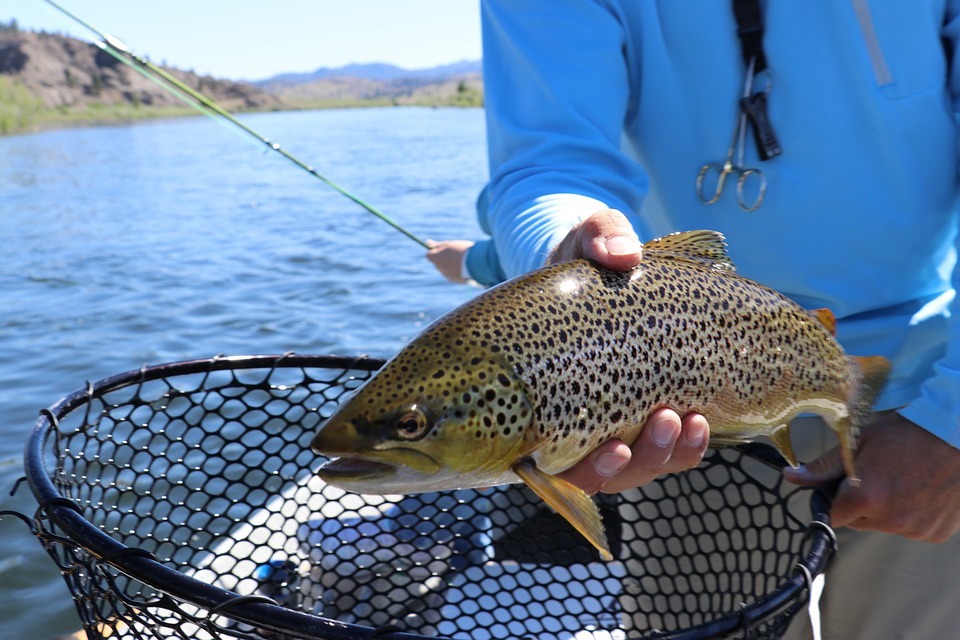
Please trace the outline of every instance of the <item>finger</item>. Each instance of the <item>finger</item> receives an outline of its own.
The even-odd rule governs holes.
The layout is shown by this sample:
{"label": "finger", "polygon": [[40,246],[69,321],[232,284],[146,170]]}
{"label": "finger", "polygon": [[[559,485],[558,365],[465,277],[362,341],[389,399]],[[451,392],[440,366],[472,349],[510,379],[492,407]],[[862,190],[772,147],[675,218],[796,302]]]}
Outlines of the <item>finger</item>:
{"label": "finger", "polygon": [[834,448],[818,458],[795,469],[790,467],[784,468],[783,473],[788,481],[801,486],[817,486],[844,477],[845,473],[840,448]]}
{"label": "finger", "polygon": [[845,527],[861,531],[879,531],[904,537],[909,539],[934,543],[941,543],[951,539],[956,532],[954,524],[948,518],[938,514],[920,513],[913,509],[913,505],[901,505],[896,510],[884,509],[869,499],[862,499],[858,497],[864,490],[859,487],[851,487],[845,482],[844,485],[850,491],[839,493],[830,511],[831,524],[834,528]]}
{"label": "finger", "polygon": [[642,246],[629,222],[621,212],[614,210],[603,210],[593,214],[576,226],[556,248],[548,261],[553,263],[581,258],[587,258],[595,261],[606,268],[624,271],[639,265]]}
{"label": "finger", "polygon": [[559,476],[579,487],[591,495],[596,493],[629,463],[632,453],[630,447],[618,440],[611,440],[599,446],[585,458]]}
{"label": "finger", "polygon": [[835,528],[848,527],[863,530],[871,528],[870,521],[862,500],[862,490],[858,487],[853,487],[845,481],[840,484],[836,494],[833,499],[829,512],[831,526]]}
{"label": "finger", "polygon": [[580,229],[580,248],[585,257],[595,260],[602,266],[616,270],[628,270],[639,264],[642,247],[632,227],[627,219],[621,212],[614,210],[603,210],[586,219]]}
{"label": "finger", "polygon": [[853,486],[846,480],[840,483],[830,508],[830,523],[834,528],[845,527],[861,530],[882,531],[914,538],[924,536],[916,527],[918,521],[912,517],[914,505],[901,503],[895,496],[894,484],[874,475],[868,485]]}
{"label": "finger", "polygon": [[614,493],[647,484],[661,474],[669,470],[667,466],[673,454],[674,448],[681,434],[682,424],[680,417],[675,411],[668,409],[659,409],[651,415],[640,435],[631,447],[632,455],[627,465],[604,485],[601,490],[607,493]]}
{"label": "finger", "polygon": [[709,426],[706,419],[702,415],[693,413],[683,417],[681,425],[681,432],[674,446],[666,471],[671,472],[683,471],[695,467],[702,461],[709,444]]}

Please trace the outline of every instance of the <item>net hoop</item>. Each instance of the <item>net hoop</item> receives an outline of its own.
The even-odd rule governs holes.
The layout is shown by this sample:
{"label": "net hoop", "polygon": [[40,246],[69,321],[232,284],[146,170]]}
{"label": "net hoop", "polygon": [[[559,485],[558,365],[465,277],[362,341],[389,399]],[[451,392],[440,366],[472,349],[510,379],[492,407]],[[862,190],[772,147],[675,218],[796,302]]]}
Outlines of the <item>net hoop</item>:
{"label": "net hoop", "polygon": [[[60,566],[71,590],[77,598],[75,567],[61,560],[60,545],[72,545],[92,558],[91,566],[106,568],[155,589],[157,596],[153,604],[195,611],[193,623],[200,624],[214,617],[227,618],[249,629],[247,635],[224,632],[222,637],[284,637],[317,640],[355,640],[374,637],[386,640],[438,640],[449,636],[420,634],[402,630],[395,625],[372,626],[339,621],[315,614],[283,607],[262,596],[237,593],[197,579],[161,562],[151,551],[124,544],[89,521],[76,501],[62,494],[51,477],[50,460],[51,437],[59,439],[58,428],[65,416],[81,410],[90,411],[91,400],[128,387],[175,376],[258,369],[272,372],[289,368],[329,369],[374,372],[385,360],[363,357],[299,355],[291,354],[218,357],[148,366],[114,375],[81,387],[40,413],[25,449],[26,480],[39,506],[34,517],[38,537]],[[679,640],[702,640],[718,638],[775,637],[756,631],[776,618],[791,617],[807,601],[813,579],[823,573],[836,548],[836,539],[829,522],[830,497],[822,491],[811,491],[809,503],[812,518],[804,536],[804,550],[797,558],[792,570],[771,593],[705,622],[672,631],[647,630],[637,637]],[[760,444],[737,447],[735,455],[748,457],[772,465],[782,465],[782,459],[770,448]],[[89,608],[77,606],[88,635],[95,638],[104,621],[92,619]],[[112,638],[122,634],[123,628],[111,628]],[[145,605],[142,601],[127,603],[131,608]],[[223,626],[219,623],[208,631],[212,635]]]}

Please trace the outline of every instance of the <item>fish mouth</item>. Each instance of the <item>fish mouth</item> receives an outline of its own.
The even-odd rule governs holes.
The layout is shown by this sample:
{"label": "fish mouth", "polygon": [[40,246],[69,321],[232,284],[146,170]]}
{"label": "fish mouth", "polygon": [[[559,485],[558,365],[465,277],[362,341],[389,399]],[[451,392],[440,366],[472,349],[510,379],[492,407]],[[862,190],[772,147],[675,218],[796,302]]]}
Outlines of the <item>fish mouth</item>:
{"label": "fish mouth", "polygon": [[396,465],[376,461],[357,458],[338,458],[328,462],[321,466],[317,473],[320,478],[329,482],[334,482],[348,480],[378,480],[394,475],[397,469]]}
{"label": "fish mouth", "polygon": [[369,481],[384,483],[401,475],[407,478],[412,474],[419,477],[433,475],[440,471],[441,465],[427,454],[411,449],[389,449],[389,461],[383,460],[384,453],[364,455],[343,455],[324,464],[316,471],[320,478],[332,484],[352,484],[363,483],[367,485]]}

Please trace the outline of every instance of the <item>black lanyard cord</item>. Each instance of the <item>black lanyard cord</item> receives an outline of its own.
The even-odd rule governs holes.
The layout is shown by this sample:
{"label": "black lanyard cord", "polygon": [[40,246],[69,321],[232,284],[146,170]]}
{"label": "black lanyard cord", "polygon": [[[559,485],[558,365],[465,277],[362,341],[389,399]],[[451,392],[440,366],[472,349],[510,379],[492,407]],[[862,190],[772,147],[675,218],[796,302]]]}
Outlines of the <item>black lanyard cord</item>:
{"label": "black lanyard cord", "polygon": [[[754,75],[760,74],[767,70],[767,63],[763,47],[764,28],[762,11],[759,0],[733,0],[733,8],[744,66],[749,69],[752,65]],[[766,96],[770,89],[769,78],[766,87],[741,99],[740,106],[751,123],[758,154],[761,160],[766,161],[781,154],[782,150],[768,117]]]}
{"label": "black lanyard cord", "polygon": [[741,46],[741,52],[745,66],[749,66],[751,59],[755,59],[754,72],[759,74],[766,70],[767,66],[763,46],[764,27],[762,11],[759,0],[733,0],[733,10],[737,25],[737,31]]}

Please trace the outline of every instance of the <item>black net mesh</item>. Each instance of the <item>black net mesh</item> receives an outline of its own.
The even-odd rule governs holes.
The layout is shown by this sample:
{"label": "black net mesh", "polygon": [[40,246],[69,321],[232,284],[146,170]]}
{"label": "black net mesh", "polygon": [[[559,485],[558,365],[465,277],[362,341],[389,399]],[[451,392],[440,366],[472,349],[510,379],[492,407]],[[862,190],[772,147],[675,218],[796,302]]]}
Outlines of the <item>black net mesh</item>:
{"label": "black net mesh", "polygon": [[504,487],[404,496],[357,496],[324,485],[314,473],[324,461],[308,448],[314,432],[343,395],[358,387],[383,363],[379,360],[287,355],[220,358],[153,367],[103,380],[59,401],[39,419],[27,455],[28,480],[39,503],[33,529],[63,572],[89,638],[460,638],[474,640],[509,638],[600,640],[623,638],[777,638],[807,598],[811,577],[821,572],[832,551],[822,495],[784,486],[767,448],[713,450],[698,469],[669,477],[635,492],[599,498],[616,560],[603,563],[585,540],[523,487]]}

